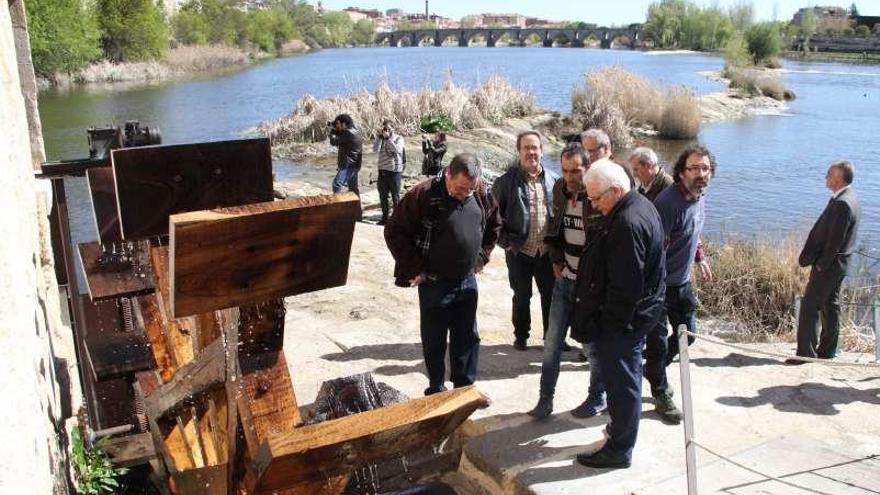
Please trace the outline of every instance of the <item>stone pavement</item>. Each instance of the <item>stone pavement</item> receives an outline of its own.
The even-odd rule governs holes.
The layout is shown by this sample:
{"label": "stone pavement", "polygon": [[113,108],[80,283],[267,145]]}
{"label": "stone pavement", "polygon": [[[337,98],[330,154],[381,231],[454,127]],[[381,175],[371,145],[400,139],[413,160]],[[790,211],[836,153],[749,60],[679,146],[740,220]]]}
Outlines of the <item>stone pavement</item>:
{"label": "stone pavement", "polygon": [[[606,415],[580,421],[568,413],[585,398],[589,366],[575,361],[575,352],[565,353],[553,417],[538,423],[525,414],[536,402],[541,359],[539,302],[533,301],[533,322],[537,322],[538,336],[533,332],[528,352],[514,351],[509,321],[510,297],[502,255],[497,250],[485,273],[480,276],[479,322],[482,339],[478,388],[493,401],[489,408],[476,412],[464,429],[469,438],[464,447],[463,473],[479,478],[480,491],[472,486],[469,491],[496,494],[686,494],[683,427],[662,424],[647,392],[633,466],[626,470],[597,470],[574,463],[574,455],[600,446]],[[703,341],[692,348],[695,423],[698,442],[749,467],[823,493],[844,494],[880,493],[880,459],[870,457],[880,455],[880,369],[829,368],[816,364],[786,366],[774,359],[748,355]],[[419,340],[416,290],[393,287],[392,264],[378,226],[357,224],[347,286],[289,298],[285,347],[296,393],[301,406],[313,401],[322,380],[366,371],[414,398],[420,395],[426,384]],[[768,481],[698,450],[700,493],[756,494],[761,493],[797,494],[809,492]],[[793,354],[793,344],[755,344],[755,348]],[[670,382],[679,390],[678,362],[669,367]],[[848,355],[841,359],[865,359],[869,356]]]}

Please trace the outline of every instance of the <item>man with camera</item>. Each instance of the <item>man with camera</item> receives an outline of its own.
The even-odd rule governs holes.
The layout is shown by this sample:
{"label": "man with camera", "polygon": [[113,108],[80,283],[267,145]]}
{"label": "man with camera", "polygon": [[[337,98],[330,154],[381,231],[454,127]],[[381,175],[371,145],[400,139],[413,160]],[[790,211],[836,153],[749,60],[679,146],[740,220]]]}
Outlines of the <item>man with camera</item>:
{"label": "man with camera", "polygon": [[337,162],[337,173],[332,183],[332,193],[339,193],[345,185],[350,191],[359,195],[358,176],[362,162],[362,139],[359,131],[354,125],[352,118],[347,114],[339,114],[332,122],[328,122],[330,145],[338,147]]}
{"label": "man with camera", "polygon": [[402,176],[405,165],[405,142],[402,136],[396,134],[390,121],[384,120],[382,126],[378,133],[373,145],[373,151],[377,153],[378,183],[378,191],[382,215],[378,225],[385,225],[389,217],[390,206],[388,197],[390,193],[392,206],[396,208],[399,202]]}

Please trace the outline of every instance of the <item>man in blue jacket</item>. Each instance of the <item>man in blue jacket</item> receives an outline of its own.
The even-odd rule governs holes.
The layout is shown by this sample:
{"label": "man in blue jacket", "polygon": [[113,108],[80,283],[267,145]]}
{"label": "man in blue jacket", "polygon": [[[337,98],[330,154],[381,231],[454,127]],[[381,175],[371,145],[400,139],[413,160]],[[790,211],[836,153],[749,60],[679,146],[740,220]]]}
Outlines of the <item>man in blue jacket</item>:
{"label": "man in blue jacket", "polygon": [[544,332],[548,330],[548,319],[554,283],[553,267],[543,240],[543,232],[552,215],[552,189],[558,176],[542,165],[542,140],[538,131],[525,131],[517,136],[518,161],[493,183],[492,192],[498,204],[502,222],[498,243],[505,251],[510,286],[513,291],[512,306],[512,322],[514,329],[514,349],[525,351],[531,328],[530,304],[533,278],[537,285],[541,300],[542,320]]}

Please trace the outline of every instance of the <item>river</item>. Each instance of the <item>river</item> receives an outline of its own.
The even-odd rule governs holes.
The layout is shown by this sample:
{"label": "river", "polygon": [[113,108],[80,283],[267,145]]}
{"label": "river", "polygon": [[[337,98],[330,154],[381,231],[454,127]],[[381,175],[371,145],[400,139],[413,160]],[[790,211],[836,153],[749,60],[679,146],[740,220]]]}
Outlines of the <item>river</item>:
{"label": "river", "polygon": [[[686,85],[699,94],[721,90],[722,85],[697,74],[722,68],[721,57],[682,53],[648,53],[620,50],[549,48],[489,48],[418,47],[412,48],[369,48],[326,50],[303,56],[268,60],[238,72],[164,83],[54,89],[41,92],[39,102],[45,142],[49,160],[87,156],[86,127],[134,120],[160,128],[166,144],[235,138],[259,122],[288,114],[301,95],[329,96],[365,87],[372,88],[383,78],[394,88],[416,88],[439,85],[447,75],[459,84],[472,85],[491,74],[500,72],[513,82],[529,89],[542,107],[565,112],[570,110],[570,91],[586,71],[614,63],[663,85]],[[799,96],[782,116],[760,116],[706,126],[698,138],[715,153],[719,168],[707,195],[708,235],[762,236],[789,233],[802,237],[825,205],[829,194],[824,188],[824,173],[831,160],[845,157],[856,165],[855,186],[862,204],[861,246],[876,246],[880,231],[880,170],[877,158],[880,148],[875,132],[880,126],[880,66],[784,61],[784,82]],[[96,239],[83,180],[70,180],[70,199],[85,206],[72,206],[74,241]],[[289,164],[276,162],[276,176],[281,180],[294,180],[304,169]],[[669,161],[680,144],[658,144],[661,159]]]}

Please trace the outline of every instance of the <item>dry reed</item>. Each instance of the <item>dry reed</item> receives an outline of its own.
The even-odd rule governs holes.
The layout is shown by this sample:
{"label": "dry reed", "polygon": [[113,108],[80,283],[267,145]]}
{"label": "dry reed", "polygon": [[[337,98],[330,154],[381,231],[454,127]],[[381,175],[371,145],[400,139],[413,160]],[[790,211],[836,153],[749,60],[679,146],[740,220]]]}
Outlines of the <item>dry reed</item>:
{"label": "dry reed", "polygon": [[246,52],[236,47],[219,44],[212,45],[182,45],[169,50],[164,58],[163,62],[173,70],[181,72],[201,72],[218,70],[228,67],[243,65],[249,63],[250,57]]}
{"label": "dry reed", "polygon": [[701,118],[701,113],[698,101],[690,91],[682,86],[666,90],[663,102],[663,110],[655,126],[661,137],[668,139],[689,139],[697,136],[700,130]]}
{"label": "dry reed", "polygon": [[269,136],[275,145],[288,145],[321,141],[327,138],[327,122],[343,112],[349,114],[368,139],[372,138],[384,119],[390,120],[401,135],[412,135],[420,132],[419,126],[423,115],[441,113],[447,115],[455,128],[460,130],[476,128],[488,124],[499,124],[508,118],[523,117],[536,113],[538,109],[532,95],[513,86],[502,76],[494,75],[472,90],[454,84],[450,79],[439,89],[423,89],[417,92],[409,91],[393,91],[386,82],[381,82],[373,93],[363,89],[349,94],[320,100],[307,94],[298,101],[293,112],[287,116],[277,120],[262,123],[256,128],[256,132]]}
{"label": "dry reed", "polygon": [[734,69],[727,67],[722,75],[730,81],[729,88],[737,90],[748,96],[754,96],[761,95],[770,97],[779,101],[785,100],[786,90],[784,84],[780,76],[776,73],[764,71],[744,69]]}

